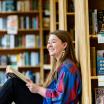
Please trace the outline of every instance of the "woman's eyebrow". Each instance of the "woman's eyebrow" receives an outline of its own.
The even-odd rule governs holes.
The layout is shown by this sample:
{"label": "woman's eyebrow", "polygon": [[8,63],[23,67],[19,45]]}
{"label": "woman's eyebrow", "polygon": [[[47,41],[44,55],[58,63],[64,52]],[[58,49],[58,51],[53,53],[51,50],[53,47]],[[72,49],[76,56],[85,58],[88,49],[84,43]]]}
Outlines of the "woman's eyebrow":
{"label": "woman's eyebrow", "polygon": [[56,42],[56,39],[50,39],[47,41],[54,41],[55,40]]}

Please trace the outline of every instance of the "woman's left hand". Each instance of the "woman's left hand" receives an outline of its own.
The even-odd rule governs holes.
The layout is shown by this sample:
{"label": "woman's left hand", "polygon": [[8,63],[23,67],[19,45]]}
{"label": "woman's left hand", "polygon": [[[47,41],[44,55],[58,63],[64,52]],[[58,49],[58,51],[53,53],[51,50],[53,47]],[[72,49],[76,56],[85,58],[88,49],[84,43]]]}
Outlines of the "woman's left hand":
{"label": "woman's left hand", "polygon": [[34,83],[30,80],[28,80],[26,85],[32,93],[38,93],[39,89],[40,86]]}

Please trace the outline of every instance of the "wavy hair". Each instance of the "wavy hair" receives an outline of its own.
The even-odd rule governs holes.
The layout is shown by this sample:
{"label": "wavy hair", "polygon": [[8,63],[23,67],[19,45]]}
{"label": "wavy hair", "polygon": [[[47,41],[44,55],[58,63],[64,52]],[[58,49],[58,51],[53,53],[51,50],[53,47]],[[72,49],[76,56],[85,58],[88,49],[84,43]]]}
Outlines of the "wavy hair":
{"label": "wavy hair", "polygon": [[[56,69],[65,61],[63,60],[69,59],[75,63],[77,66],[78,64],[75,54],[74,47],[74,46],[72,42],[71,34],[69,32],[62,30],[57,30],[55,31],[50,33],[50,35],[54,35],[58,37],[63,43],[66,42],[67,44],[67,46],[64,51],[65,51],[63,56],[59,58],[61,59],[59,61],[58,63],[57,60],[53,57],[52,58],[52,64],[51,62],[52,66],[52,67],[47,79],[44,85],[46,87],[50,84],[53,79],[56,78],[57,74],[57,70]],[[57,62],[57,65],[56,63]]]}

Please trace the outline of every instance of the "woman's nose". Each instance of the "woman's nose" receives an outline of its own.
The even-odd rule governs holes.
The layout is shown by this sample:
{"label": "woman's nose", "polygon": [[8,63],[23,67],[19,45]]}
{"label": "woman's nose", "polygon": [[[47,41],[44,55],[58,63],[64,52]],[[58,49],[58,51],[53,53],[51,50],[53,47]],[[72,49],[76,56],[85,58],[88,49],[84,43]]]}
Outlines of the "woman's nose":
{"label": "woman's nose", "polygon": [[52,47],[52,44],[50,43],[46,45],[48,46],[46,47]]}

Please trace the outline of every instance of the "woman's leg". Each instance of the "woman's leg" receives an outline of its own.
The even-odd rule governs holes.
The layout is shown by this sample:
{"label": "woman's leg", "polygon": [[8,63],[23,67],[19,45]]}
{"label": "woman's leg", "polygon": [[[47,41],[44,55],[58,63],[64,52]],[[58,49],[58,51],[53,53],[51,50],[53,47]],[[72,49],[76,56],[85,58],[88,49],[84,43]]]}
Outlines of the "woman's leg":
{"label": "woman's leg", "polygon": [[[26,83],[21,80],[17,78],[14,78],[13,81],[13,86],[14,92],[13,90],[14,94],[13,92],[14,96],[14,99],[16,103],[17,104],[42,104],[42,103],[41,100],[42,102],[42,97],[40,95],[31,93],[28,88],[27,89]],[[40,101],[41,103],[39,103]]]}
{"label": "woman's leg", "polygon": [[9,80],[1,87],[0,88],[0,104],[11,104],[11,103],[13,100],[13,93],[12,82],[13,81]]}
{"label": "woman's leg", "polygon": [[[12,100],[13,101],[17,104],[42,104],[43,100],[42,102],[43,99],[40,95],[31,93],[27,87],[25,83],[26,82],[24,82],[21,80],[17,78],[10,78],[12,79],[8,79],[10,80],[8,81],[4,84],[3,88],[1,88],[0,94],[3,92],[5,92],[2,97],[4,100],[3,96],[4,97],[5,95],[5,101],[3,100],[2,102],[4,102],[4,103],[1,103],[1,99],[0,97],[0,104],[11,104]],[[7,89],[9,90],[6,90]]]}

